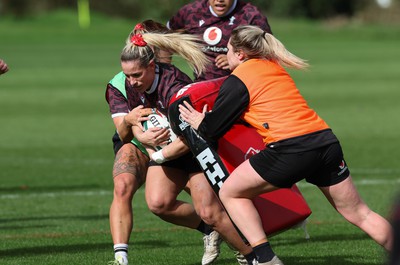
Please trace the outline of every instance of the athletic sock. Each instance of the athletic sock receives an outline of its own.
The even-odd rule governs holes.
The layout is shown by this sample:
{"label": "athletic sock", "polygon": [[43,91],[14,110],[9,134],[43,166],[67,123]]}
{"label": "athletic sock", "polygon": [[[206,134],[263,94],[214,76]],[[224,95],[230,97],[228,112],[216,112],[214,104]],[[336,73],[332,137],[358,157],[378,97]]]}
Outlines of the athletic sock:
{"label": "athletic sock", "polygon": [[257,246],[253,247],[253,249],[259,263],[262,263],[270,261],[275,255],[268,241]]}
{"label": "athletic sock", "polygon": [[128,265],[128,244],[120,243],[119,244],[115,244],[114,246],[115,260],[119,261],[121,265]]}
{"label": "athletic sock", "polygon": [[258,258],[256,256],[256,255],[254,251],[253,251],[248,254],[244,255],[245,259],[247,260],[248,264],[253,264],[253,260]]}
{"label": "athletic sock", "polygon": [[206,235],[210,235],[210,233],[214,231],[212,227],[207,224],[203,221],[201,221],[199,225],[196,229],[197,230],[201,232]]}

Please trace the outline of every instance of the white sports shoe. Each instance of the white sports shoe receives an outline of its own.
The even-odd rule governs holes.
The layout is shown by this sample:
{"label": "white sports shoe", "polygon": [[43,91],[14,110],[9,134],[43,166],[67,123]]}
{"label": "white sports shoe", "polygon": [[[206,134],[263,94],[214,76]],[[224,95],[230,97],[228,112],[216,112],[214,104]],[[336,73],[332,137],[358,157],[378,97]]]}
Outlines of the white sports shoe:
{"label": "white sports shoe", "polygon": [[282,261],[275,255],[271,261],[262,263],[258,263],[257,261],[255,264],[253,260],[253,265],[284,265]]}
{"label": "white sports shoe", "polygon": [[[234,256],[235,254],[236,259],[238,262],[238,264],[243,265],[249,265],[246,259],[243,254],[242,254],[238,251],[234,251]],[[249,264],[252,265],[254,264]]]}
{"label": "white sports shoe", "polygon": [[114,261],[110,261],[106,264],[109,265],[122,265],[116,260],[112,260]]}
{"label": "white sports shoe", "polygon": [[115,260],[108,262],[108,265],[128,265],[128,261],[127,258],[121,255],[117,255],[117,258],[116,256]]}
{"label": "white sports shoe", "polygon": [[203,236],[204,246],[204,253],[202,259],[202,265],[207,265],[212,264],[212,262],[216,260],[220,253],[220,245],[222,241],[222,239],[219,234],[218,232],[214,231],[209,234],[211,235],[205,235]]}

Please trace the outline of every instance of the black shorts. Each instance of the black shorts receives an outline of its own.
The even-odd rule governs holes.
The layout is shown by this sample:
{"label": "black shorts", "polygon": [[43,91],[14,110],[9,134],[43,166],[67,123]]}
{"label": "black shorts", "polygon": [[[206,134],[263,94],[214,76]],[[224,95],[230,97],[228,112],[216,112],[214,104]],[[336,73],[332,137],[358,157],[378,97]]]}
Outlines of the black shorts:
{"label": "black shorts", "polygon": [[191,152],[174,160],[167,161],[161,164],[158,164],[152,160],[149,162],[149,166],[162,166],[169,167],[177,169],[180,169],[190,174],[200,172],[202,171],[199,165]]}
{"label": "black shorts", "polygon": [[[185,155],[176,159],[162,163],[161,165],[151,160],[149,162],[149,166],[164,166],[174,168],[181,169],[190,174],[193,173],[201,172],[202,171],[196,160],[191,153],[189,153]],[[120,139],[118,134],[116,133],[115,133],[112,139],[113,143],[114,153],[115,155],[124,144]],[[128,144],[132,144],[134,143],[130,143]]]}
{"label": "black shorts", "polygon": [[346,179],[350,174],[349,170],[343,156],[342,148],[339,143],[334,143],[313,150],[294,153],[282,153],[271,148],[267,148],[263,150],[249,159],[250,164],[260,176],[268,182],[277,187],[284,188],[289,188],[294,184],[303,179],[310,183],[314,184],[320,187],[330,186],[338,183]]}
{"label": "black shorts", "polygon": [[116,131],[112,138],[114,154],[115,156],[119,150],[124,144],[119,137],[118,133]]}

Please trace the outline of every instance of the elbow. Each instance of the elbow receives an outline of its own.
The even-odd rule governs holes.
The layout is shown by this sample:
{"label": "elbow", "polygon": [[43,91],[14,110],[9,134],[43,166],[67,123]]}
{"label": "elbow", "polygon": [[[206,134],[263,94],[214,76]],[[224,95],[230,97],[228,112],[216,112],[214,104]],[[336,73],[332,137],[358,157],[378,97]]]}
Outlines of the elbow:
{"label": "elbow", "polygon": [[125,144],[131,142],[133,138],[133,135],[125,134],[118,133],[118,135],[121,141]]}

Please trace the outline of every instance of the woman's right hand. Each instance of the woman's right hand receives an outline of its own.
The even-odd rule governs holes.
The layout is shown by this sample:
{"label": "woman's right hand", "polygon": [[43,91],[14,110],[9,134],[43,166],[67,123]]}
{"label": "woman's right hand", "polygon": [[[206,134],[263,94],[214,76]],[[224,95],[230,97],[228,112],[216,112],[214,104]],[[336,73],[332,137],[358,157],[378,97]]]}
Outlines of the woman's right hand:
{"label": "woman's right hand", "polygon": [[148,119],[147,116],[153,113],[153,109],[149,108],[144,108],[143,105],[140,105],[130,111],[124,118],[124,122],[130,126],[137,126],[142,129],[143,129],[142,124],[142,122]]}
{"label": "woman's right hand", "polygon": [[167,144],[170,136],[170,132],[167,128],[153,127],[143,132],[141,129],[141,131],[135,130],[134,133],[135,137],[143,144],[150,146],[158,146]]}

